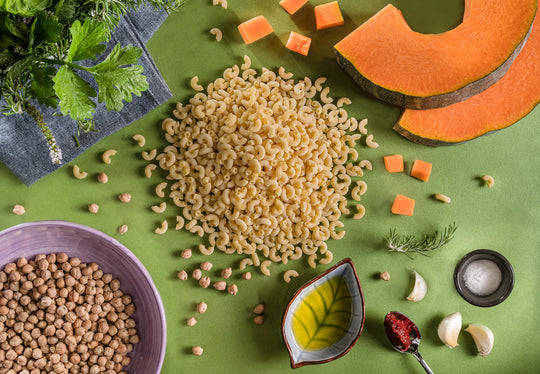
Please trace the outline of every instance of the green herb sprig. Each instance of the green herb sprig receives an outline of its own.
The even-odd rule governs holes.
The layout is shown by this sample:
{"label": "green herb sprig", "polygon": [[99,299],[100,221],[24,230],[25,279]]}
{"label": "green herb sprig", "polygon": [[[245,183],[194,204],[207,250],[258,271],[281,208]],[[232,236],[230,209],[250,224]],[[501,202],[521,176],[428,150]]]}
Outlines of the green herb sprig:
{"label": "green herb sprig", "polygon": [[[29,115],[39,127],[49,147],[51,159],[54,163],[61,164],[62,157],[53,135],[36,106],[36,102],[50,108],[60,108],[60,115],[68,115],[78,123],[78,131],[94,131],[93,117],[98,103],[105,103],[107,110],[120,111],[125,102],[131,102],[133,94],[138,96],[149,87],[141,65],[137,65],[142,50],[131,45],[123,46],[117,44],[101,62],[93,66],[83,61],[94,60],[103,54],[112,32],[122,17],[129,11],[142,6],[150,6],[170,12],[176,10],[183,4],[183,0],[0,0],[0,97],[4,100],[0,112],[6,115]],[[88,82],[89,78],[97,83],[97,91]]]}
{"label": "green herb sprig", "polygon": [[389,234],[385,239],[389,251],[404,253],[408,255],[413,252],[417,252],[423,255],[427,252],[440,248],[452,240],[457,229],[456,223],[452,223],[447,226],[441,234],[437,231],[430,235],[425,235],[420,241],[414,234],[404,235],[398,234],[396,229],[392,228]]}

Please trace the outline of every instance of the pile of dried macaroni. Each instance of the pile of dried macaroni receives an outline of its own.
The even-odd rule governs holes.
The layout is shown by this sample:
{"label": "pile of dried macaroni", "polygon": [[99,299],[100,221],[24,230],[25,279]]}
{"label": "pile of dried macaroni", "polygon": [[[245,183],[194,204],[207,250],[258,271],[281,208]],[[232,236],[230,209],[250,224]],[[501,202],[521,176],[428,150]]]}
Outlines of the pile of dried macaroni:
{"label": "pile of dried macaroni", "polygon": [[[359,155],[354,146],[365,131],[366,119],[360,122],[350,117],[342,105],[351,103],[348,98],[340,98],[334,105],[332,98],[328,96],[329,88],[321,86],[327,78],[320,78],[313,82],[307,77],[295,83],[291,74],[280,68],[278,74],[263,67],[261,76],[252,67],[249,57],[245,56],[243,65],[225,69],[222,78],[218,78],[204,89],[195,76],[190,83],[197,92],[186,105],[179,103],[173,113],[174,117],[164,120],[162,124],[169,145],[156,157],[160,167],[168,172],[168,197],[183,210],[178,222],[186,222],[185,228],[202,236],[207,233],[210,247],[202,247],[202,253],[211,254],[215,248],[229,254],[236,253],[248,255],[241,264],[260,266],[263,273],[269,274],[268,265],[272,262],[286,262],[307,255],[309,264],[314,267],[317,261],[328,264],[333,258],[325,242],[328,238],[341,239],[346,232],[337,230],[344,225],[339,219],[342,213],[349,214],[346,196],[352,183],[351,177],[362,176],[362,166],[371,166],[367,159],[355,164]],[[366,189],[365,182],[359,180],[355,195],[363,194]],[[362,218],[363,206],[357,205],[359,211],[354,218]]]}

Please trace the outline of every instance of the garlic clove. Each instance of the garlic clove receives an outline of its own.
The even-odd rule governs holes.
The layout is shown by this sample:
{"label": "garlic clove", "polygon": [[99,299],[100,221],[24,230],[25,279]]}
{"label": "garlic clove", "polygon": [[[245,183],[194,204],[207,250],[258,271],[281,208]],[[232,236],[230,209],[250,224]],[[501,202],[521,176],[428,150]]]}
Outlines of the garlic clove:
{"label": "garlic clove", "polygon": [[415,283],[413,289],[407,298],[410,301],[416,302],[422,300],[425,296],[427,292],[427,284],[423,277],[420,274],[413,270],[413,272],[415,276]]}
{"label": "garlic clove", "polygon": [[494,343],[494,336],[491,330],[487,327],[483,325],[479,324],[471,324],[464,330],[471,334],[476,345],[480,356],[485,357],[490,353],[493,347]]}
{"label": "garlic clove", "polygon": [[457,341],[462,325],[462,317],[460,313],[456,312],[447,316],[439,323],[438,330],[438,335],[441,340],[444,344],[450,348],[454,348],[455,346],[459,345]]}

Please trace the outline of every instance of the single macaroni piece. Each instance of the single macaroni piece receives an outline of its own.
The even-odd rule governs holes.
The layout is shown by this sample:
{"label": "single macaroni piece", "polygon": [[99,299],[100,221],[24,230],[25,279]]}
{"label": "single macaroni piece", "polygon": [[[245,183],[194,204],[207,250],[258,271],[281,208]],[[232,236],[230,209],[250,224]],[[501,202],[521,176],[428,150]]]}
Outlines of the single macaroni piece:
{"label": "single macaroni piece", "polygon": [[333,258],[333,254],[331,251],[327,250],[325,253],[325,257],[321,258],[319,261],[320,264],[328,264],[332,262]]}
{"label": "single macaroni piece", "polygon": [[80,170],[78,165],[74,165],[73,168],[73,175],[78,179],[83,179],[87,177],[88,175],[88,173]]}
{"label": "single macaroni piece", "polygon": [[308,256],[308,263],[311,268],[316,268],[316,265],[317,255],[318,254],[314,253]]}
{"label": "single macaroni piece", "polygon": [[366,135],[367,133],[366,125],[368,124],[368,119],[363,119],[359,122],[358,123],[358,129],[361,134]]}
{"label": "single macaroni piece", "polygon": [[451,202],[451,198],[445,195],[440,193],[437,193],[433,196],[438,200],[446,203],[450,203]]}
{"label": "single macaroni piece", "polygon": [[158,197],[162,197],[162,199],[165,195],[163,190],[166,188],[167,184],[167,182],[162,182],[158,184],[155,189],[155,193]]}
{"label": "single macaroni piece", "polygon": [[247,267],[245,266],[249,266],[253,265],[253,260],[251,258],[247,258],[247,257],[240,261],[239,268],[241,270],[243,270]]}
{"label": "single macaroni piece", "polygon": [[199,79],[199,77],[197,76],[195,76],[191,79],[190,84],[192,89],[196,91],[203,91],[204,89],[204,87],[198,83]]}
{"label": "single macaroni piece", "polygon": [[227,9],[228,5],[227,0],[213,0],[213,5],[215,6],[220,5],[222,8]]}
{"label": "single macaroni piece", "polygon": [[372,163],[368,160],[361,160],[358,166],[361,168],[365,168],[371,171],[372,171]]}
{"label": "single macaroni piece", "polygon": [[143,147],[145,144],[146,140],[144,136],[140,134],[136,134],[132,136],[132,139],[138,142],[139,147]]}
{"label": "single macaroni piece", "polygon": [[144,160],[150,161],[154,159],[156,159],[155,158],[157,154],[157,149],[152,149],[151,151],[147,152],[148,151],[143,151],[141,155]]}
{"label": "single macaroni piece", "polygon": [[176,218],[177,222],[175,228],[177,230],[179,230],[183,228],[185,223],[184,217],[180,215],[176,216]]}
{"label": "single macaroni piece", "polygon": [[155,170],[157,166],[155,165],[157,164],[149,164],[145,166],[144,173],[147,178],[150,178],[152,175],[153,170]]}
{"label": "single macaroni piece", "polygon": [[163,202],[158,205],[155,205],[151,206],[152,211],[154,211],[156,213],[163,213],[165,211],[167,206],[166,202]]}
{"label": "single macaroni piece", "polygon": [[295,75],[291,72],[286,72],[284,67],[282,66],[280,66],[278,70],[278,73],[280,77],[286,80],[290,79]]}
{"label": "single macaroni piece", "polygon": [[283,278],[286,283],[290,283],[292,277],[296,277],[300,275],[299,274],[297,271],[290,269],[292,270],[288,270],[284,273]]}
{"label": "single macaroni piece", "polygon": [[223,34],[222,33],[221,29],[217,28],[212,28],[211,30],[210,28],[210,33],[215,36],[217,42],[220,42],[222,39]]}
{"label": "single macaroni piece", "polygon": [[366,145],[370,148],[378,148],[379,146],[379,144],[373,140],[373,135],[371,134],[366,137]]}
{"label": "single macaroni piece", "polygon": [[202,244],[200,245],[199,246],[199,250],[201,254],[206,255],[211,255],[214,251],[214,247],[212,246],[206,247],[206,246]]}
{"label": "single macaroni piece", "polygon": [[[248,55],[244,55],[243,58],[243,63],[240,67],[241,70],[246,71],[251,67],[251,60],[249,56]],[[255,70],[253,74],[257,73],[255,72]],[[243,78],[244,80],[246,79],[244,78]]]}
{"label": "single macaroni piece", "polygon": [[340,108],[344,105],[349,105],[353,102],[347,97],[342,97],[337,100],[336,106],[339,108]]}
{"label": "single macaroni piece", "polygon": [[332,98],[328,96],[330,89],[330,87],[325,87],[325,88],[321,90],[320,94],[321,102],[322,102],[326,104],[331,103],[333,102],[333,98]]}
{"label": "single macaroni piece", "polygon": [[317,92],[323,91],[322,90],[322,85],[326,82],[327,78],[325,77],[320,77],[316,79],[314,83],[314,87],[315,87]]}
{"label": "single macaroni piece", "polygon": [[356,206],[357,212],[353,217],[353,219],[357,220],[363,218],[365,214],[365,207],[361,204],[357,204]]}
{"label": "single macaroni piece", "polygon": [[104,151],[102,155],[102,159],[104,163],[109,164],[111,163],[111,157],[115,155],[117,152],[117,151],[113,149],[109,149],[109,150]]}
{"label": "single macaroni piece", "polygon": [[270,276],[271,274],[269,268],[270,264],[272,263],[271,260],[264,260],[260,265],[260,267],[261,273],[267,276]]}
{"label": "single macaroni piece", "polygon": [[164,220],[163,222],[162,220],[161,226],[155,229],[154,232],[157,234],[163,234],[167,231],[168,227],[168,224],[166,220]]}
{"label": "single macaroni piece", "polygon": [[494,183],[494,178],[490,175],[485,175],[480,178],[485,182],[486,186],[490,188],[493,187]]}

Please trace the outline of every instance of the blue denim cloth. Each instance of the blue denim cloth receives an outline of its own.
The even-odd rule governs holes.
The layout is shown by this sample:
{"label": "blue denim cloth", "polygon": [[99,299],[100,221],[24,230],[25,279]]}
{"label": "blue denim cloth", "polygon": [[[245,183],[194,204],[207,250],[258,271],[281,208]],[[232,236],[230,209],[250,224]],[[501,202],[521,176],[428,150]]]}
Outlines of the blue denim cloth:
{"label": "blue denim cloth", "polygon": [[29,186],[42,177],[54,171],[75,158],[99,140],[130,124],[169,99],[172,95],[145,46],[146,43],[167,17],[167,12],[160,10],[155,10],[149,5],[126,15],[117,26],[106,51],[104,55],[108,54],[112,47],[118,43],[124,46],[131,44],[142,49],[143,53],[138,62],[144,67],[144,73],[149,84],[149,89],[143,93],[140,97],[134,96],[132,102],[124,103],[124,107],[121,112],[107,111],[103,103],[98,105],[94,118],[98,132],[81,133],[78,137],[80,146],[76,145],[73,135],[77,133],[77,124],[68,116],[52,116],[56,110],[36,105],[44,115],[45,121],[50,128],[62,152],[62,165],[53,164],[49,156],[49,150],[44,137],[36,124],[29,115],[0,115],[0,161],[6,165],[23,183]]}

